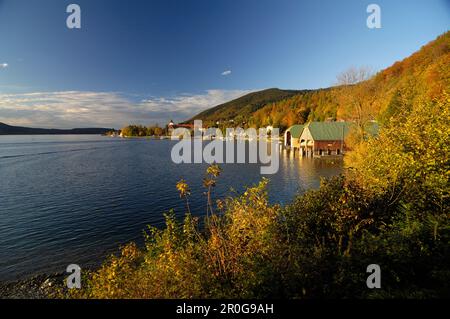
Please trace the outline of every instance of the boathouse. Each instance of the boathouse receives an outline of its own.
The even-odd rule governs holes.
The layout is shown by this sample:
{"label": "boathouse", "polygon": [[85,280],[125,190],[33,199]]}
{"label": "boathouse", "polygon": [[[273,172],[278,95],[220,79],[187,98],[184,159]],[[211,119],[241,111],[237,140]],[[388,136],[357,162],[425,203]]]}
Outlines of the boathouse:
{"label": "boathouse", "polygon": [[286,130],[284,134],[284,144],[285,148],[290,149],[297,149],[297,151],[300,147],[300,138],[302,134],[304,127],[304,125],[293,125]]}
{"label": "boathouse", "polygon": [[299,146],[301,156],[315,156],[338,155],[344,154],[347,150],[345,143],[345,139],[349,132],[352,123],[346,122],[311,122],[304,127],[300,137]]}

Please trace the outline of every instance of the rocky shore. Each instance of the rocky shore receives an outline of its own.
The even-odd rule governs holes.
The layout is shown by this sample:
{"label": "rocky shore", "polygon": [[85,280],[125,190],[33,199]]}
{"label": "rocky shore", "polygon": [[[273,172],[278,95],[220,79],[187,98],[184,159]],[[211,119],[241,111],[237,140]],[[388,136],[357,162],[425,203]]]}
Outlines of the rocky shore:
{"label": "rocky shore", "polygon": [[57,291],[63,287],[65,276],[64,274],[55,274],[51,275],[41,275],[33,277],[29,279],[12,282],[6,282],[4,283],[0,282],[0,299],[44,299],[55,298],[55,291]]}

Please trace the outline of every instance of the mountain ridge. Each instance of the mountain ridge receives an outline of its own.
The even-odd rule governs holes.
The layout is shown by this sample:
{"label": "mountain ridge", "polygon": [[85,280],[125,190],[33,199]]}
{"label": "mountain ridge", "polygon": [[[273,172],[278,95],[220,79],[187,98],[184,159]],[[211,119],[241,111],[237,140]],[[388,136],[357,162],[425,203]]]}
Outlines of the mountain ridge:
{"label": "mountain ridge", "polygon": [[245,116],[256,111],[268,103],[275,102],[293,96],[303,91],[299,90],[289,90],[274,88],[270,88],[259,91],[252,92],[238,98],[216,106],[206,110],[198,114],[184,123],[192,123],[195,119],[200,119],[206,122],[211,122],[216,120],[229,120],[235,118],[238,111],[244,120]]}
{"label": "mountain ridge", "polygon": [[36,128],[17,126],[13,126],[0,122],[0,135],[59,135],[57,134],[65,135],[88,134],[104,134],[114,129],[108,128],[84,128],[62,129],[56,129]]}

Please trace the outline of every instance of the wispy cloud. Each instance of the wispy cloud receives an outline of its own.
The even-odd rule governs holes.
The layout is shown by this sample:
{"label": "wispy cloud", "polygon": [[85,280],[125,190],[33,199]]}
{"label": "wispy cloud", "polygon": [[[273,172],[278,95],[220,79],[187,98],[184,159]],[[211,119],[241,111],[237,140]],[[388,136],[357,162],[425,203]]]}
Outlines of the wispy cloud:
{"label": "wispy cloud", "polygon": [[8,124],[41,127],[65,128],[98,126],[119,128],[130,123],[141,124],[147,124],[157,123],[164,124],[169,120],[180,121],[185,120],[206,109],[239,97],[252,91],[244,90],[209,90],[199,94],[184,94],[168,97],[153,97],[142,99],[133,99],[125,94],[110,92],[67,91],[63,92],[39,92],[15,94],[0,94],[0,121]]}
{"label": "wispy cloud", "polygon": [[0,65],[0,69],[3,69],[8,67],[9,66],[8,63],[1,63]]}
{"label": "wispy cloud", "polygon": [[231,70],[227,70],[221,73],[223,74],[220,75],[224,76],[227,76],[232,74],[232,71]]}

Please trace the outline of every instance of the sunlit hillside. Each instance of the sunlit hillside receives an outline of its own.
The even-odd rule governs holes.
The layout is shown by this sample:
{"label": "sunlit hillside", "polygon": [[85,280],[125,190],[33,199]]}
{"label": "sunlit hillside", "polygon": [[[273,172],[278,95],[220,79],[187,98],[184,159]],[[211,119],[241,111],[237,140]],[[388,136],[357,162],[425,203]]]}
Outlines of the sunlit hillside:
{"label": "sunlit hillside", "polygon": [[410,105],[414,102],[423,99],[440,99],[445,90],[449,91],[450,85],[450,30],[434,40],[409,57],[376,74],[368,80],[354,85],[339,85],[326,89],[302,91],[290,91],[272,90],[253,93],[251,97],[258,96],[256,100],[245,97],[211,109],[200,114],[192,119],[202,119],[207,122],[226,121],[232,120],[236,123],[259,127],[260,126],[272,125],[282,128],[286,128],[294,124],[301,124],[309,120],[343,119],[352,121],[361,111],[366,120],[377,120],[382,122],[398,111],[398,105]]}

